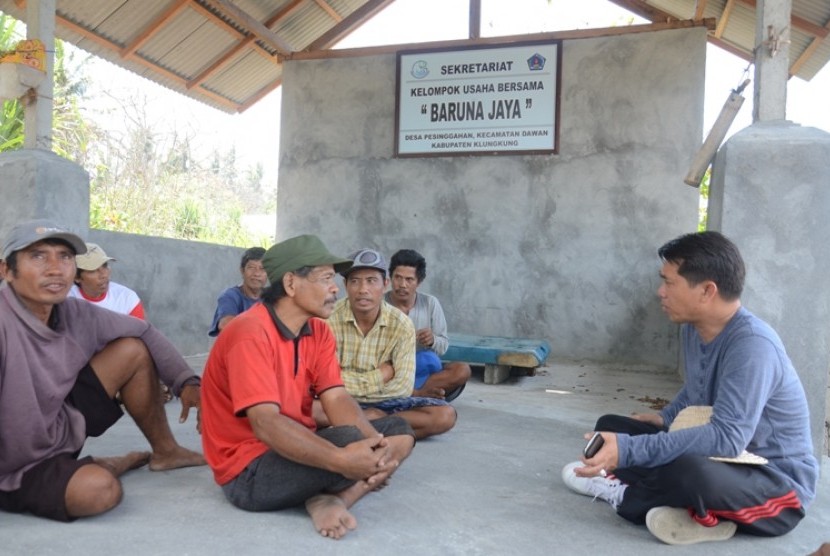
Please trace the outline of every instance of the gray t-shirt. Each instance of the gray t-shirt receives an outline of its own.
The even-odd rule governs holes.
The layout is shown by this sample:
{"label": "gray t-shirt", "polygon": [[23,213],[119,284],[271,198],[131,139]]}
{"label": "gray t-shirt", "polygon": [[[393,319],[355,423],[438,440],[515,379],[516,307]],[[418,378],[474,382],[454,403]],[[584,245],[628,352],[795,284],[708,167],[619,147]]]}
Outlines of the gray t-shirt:
{"label": "gray t-shirt", "polygon": [[[429,349],[433,351],[440,357],[447,351],[449,344],[447,326],[443,310],[440,303],[437,298],[429,294],[417,292],[416,297],[415,304],[408,314],[414,325],[416,331],[425,328],[431,328],[434,338],[434,344],[428,348],[424,346],[418,345],[416,349],[420,350]],[[391,298],[391,292],[387,292],[385,296],[387,302],[392,303]]]}

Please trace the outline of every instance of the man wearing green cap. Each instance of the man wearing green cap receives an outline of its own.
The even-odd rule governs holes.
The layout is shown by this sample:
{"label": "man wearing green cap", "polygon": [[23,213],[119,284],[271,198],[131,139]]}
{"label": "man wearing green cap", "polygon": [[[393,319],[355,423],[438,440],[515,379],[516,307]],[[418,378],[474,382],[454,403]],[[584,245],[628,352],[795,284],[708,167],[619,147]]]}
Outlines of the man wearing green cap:
{"label": "man wearing green cap", "polygon": [[[273,511],[304,504],[319,534],[337,540],[358,524],[348,509],[366,493],[384,486],[398,465],[408,456],[414,445],[414,432],[402,418],[386,417],[370,422],[343,386],[332,333],[323,320],[330,315],[337,297],[336,272],[351,266],[351,261],[332,255],[317,237],[305,234],[279,243],[269,248],[262,261],[271,285],[262,293],[262,302],[230,321],[220,334],[209,355],[203,378],[202,427],[204,452],[216,480],[231,503],[247,511]],[[332,427],[317,431],[312,413],[312,402],[316,395]]]}

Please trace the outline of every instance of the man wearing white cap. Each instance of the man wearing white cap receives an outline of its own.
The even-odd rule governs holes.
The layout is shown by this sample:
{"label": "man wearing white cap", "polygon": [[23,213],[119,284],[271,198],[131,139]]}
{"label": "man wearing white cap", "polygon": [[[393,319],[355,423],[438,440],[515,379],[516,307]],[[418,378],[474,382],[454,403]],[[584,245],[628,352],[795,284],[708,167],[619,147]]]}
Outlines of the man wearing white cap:
{"label": "man wearing white cap", "polygon": [[[123,495],[119,476],[148,463],[151,470],[158,471],[205,464],[203,455],[178,445],[170,429],[158,389],[160,378],[183,400],[180,421],[185,421],[191,408],[200,407],[200,381],[174,347],[159,331],[144,321],[98,308],[91,304],[67,297],[75,274],[75,255],[86,253],[86,245],[78,236],[46,219],[20,223],[12,229],[3,246],[2,255],[6,285],[0,291],[0,509],[17,513],[27,512],[63,522],[104,513],[119,504]],[[133,452],[117,457],[79,456],[87,437],[101,435],[124,414],[116,394],[150,444],[151,452]]]}
{"label": "man wearing white cap", "polygon": [[114,257],[109,257],[99,245],[92,243],[86,243],[87,253],[75,255],[76,269],[75,283],[70,290],[69,296],[85,300],[107,309],[123,314],[127,314],[141,319],[145,318],[143,305],[137,293],[128,287],[110,280],[111,272],[109,261],[116,261]]}

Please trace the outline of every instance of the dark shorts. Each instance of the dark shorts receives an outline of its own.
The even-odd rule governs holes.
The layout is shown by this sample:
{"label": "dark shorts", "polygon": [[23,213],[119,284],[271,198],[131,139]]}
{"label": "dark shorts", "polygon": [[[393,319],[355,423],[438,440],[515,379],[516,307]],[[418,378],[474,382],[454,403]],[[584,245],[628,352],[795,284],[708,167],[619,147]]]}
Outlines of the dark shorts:
{"label": "dark shorts", "polygon": [[[28,512],[40,516],[60,521],[70,521],[74,519],[66,513],[65,494],[70,479],[80,467],[93,463],[93,459],[88,456],[78,460],[78,453],[65,453],[56,455],[39,463],[26,471],[23,475],[20,488],[10,492],[0,491],[0,509],[18,513]],[[98,379],[91,367],[87,364],[80,372],[75,384],[66,400],[81,412],[86,420],[87,436],[99,436],[119,419],[123,415],[123,411],[115,400],[110,397]]]}
{"label": "dark shorts", "polygon": [[443,363],[435,352],[427,350],[416,351],[416,368],[414,389],[421,389],[428,379],[430,375],[439,372],[443,370]]}
{"label": "dark shorts", "polygon": [[[356,482],[337,473],[291,461],[270,450],[254,460],[236,477],[221,487],[228,500],[237,507],[250,511],[273,511],[301,505],[310,498],[322,492],[337,493],[353,485]],[[364,437],[355,426],[334,426],[316,431],[317,435],[340,447],[360,440]],[[402,435],[414,436],[412,429],[404,419],[393,415],[370,421],[375,429],[386,437]]]}

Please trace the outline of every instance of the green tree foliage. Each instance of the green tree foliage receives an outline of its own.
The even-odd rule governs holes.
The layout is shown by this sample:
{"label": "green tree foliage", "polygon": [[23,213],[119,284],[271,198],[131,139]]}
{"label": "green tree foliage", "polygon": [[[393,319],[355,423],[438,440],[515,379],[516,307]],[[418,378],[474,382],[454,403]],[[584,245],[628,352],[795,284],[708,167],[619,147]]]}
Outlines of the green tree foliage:
{"label": "green tree foliage", "polygon": [[[242,225],[242,214],[272,209],[275,213],[275,191],[266,191],[262,184],[262,166],[257,166],[240,173],[236,166],[236,153],[234,149],[215,154],[212,161],[204,163],[194,158],[189,139],[153,125],[146,119],[146,104],[139,99],[130,99],[119,113],[125,120],[124,133],[105,131],[84,117],[84,97],[88,83],[83,68],[90,58],[56,40],[54,74],[53,151],[81,165],[90,174],[90,224],[92,228],[244,246],[271,244],[274,238],[251,236]],[[0,152],[22,148],[24,136],[24,105],[16,100],[4,102],[0,114]],[[0,12],[0,50],[11,50],[22,37],[18,30],[19,22]]]}
{"label": "green tree foliage", "polygon": [[[0,152],[21,148],[23,144],[23,106],[18,100],[3,101],[2,113],[0,113],[0,146]],[[16,31],[16,21],[8,16],[0,13],[0,51],[8,51],[13,50],[14,46],[20,38]]]}
{"label": "green tree foliage", "polygon": [[242,215],[252,212],[261,212],[266,204],[262,197],[275,197],[275,193],[263,191],[261,166],[240,174],[236,167],[236,154],[233,148],[223,153],[216,152],[206,161],[199,160],[192,152],[190,138],[155,126],[147,119],[146,100],[133,98],[122,104],[119,112],[124,118],[124,131],[104,133],[91,145],[88,167],[91,179],[91,227],[101,229],[244,246],[272,244],[273,237],[251,237],[242,224]]}
{"label": "green tree foliage", "polygon": [[700,193],[699,212],[698,231],[706,231],[708,224],[708,205],[710,185],[711,175],[711,165],[705,173],[699,186]]}

